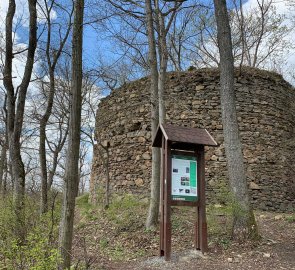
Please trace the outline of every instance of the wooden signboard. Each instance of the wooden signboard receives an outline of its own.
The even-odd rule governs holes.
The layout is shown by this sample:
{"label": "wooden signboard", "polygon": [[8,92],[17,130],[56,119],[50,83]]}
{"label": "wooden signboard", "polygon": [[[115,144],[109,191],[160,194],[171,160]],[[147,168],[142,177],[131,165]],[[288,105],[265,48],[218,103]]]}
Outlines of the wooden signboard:
{"label": "wooden signboard", "polygon": [[160,230],[160,256],[164,256],[166,261],[171,259],[171,206],[191,206],[196,207],[196,216],[194,241],[196,249],[206,252],[208,247],[207,240],[207,231],[205,193],[205,169],[204,146],[218,146],[206,129],[201,129],[182,127],[167,125],[160,125],[153,141],[153,147],[162,147],[161,193],[160,204],[161,213]]}

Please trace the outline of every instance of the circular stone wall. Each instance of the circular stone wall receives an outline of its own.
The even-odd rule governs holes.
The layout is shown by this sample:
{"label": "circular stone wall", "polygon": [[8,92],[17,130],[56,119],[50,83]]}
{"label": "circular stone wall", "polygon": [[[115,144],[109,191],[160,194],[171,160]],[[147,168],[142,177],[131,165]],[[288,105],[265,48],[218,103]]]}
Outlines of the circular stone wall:
{"label": "circular stone wall", "polygon": [[[245,160],[250,191],[254,208],[283,211],[290,210],[295,207],[295,172],[293,168],[294,153],[295,101],[295,91],[279,74],[253,69],[244,69],[241,74],[236,73],[235,84],[239,126]],[[148,196],[151,174],[151,149],[149,83],[147,77],[125,85],[102,100],[97,111],[96,122],[96,138],[98,142],[94,150],[93,166],[90,187],[91,199],[94,203],[99,190],[104,187],[106,178],[106,151],[100,146],[108,147],[109,157],[108,164],[111,190],[116,191],[123,190]],[[193,127],[206,128],[221,147],[206,149],[206,167],[207,197],[212,201],[222,198],[221,194],[227,181],[226,159],[224,151],[219,93],[219,72],[214,69],[204,69],[192,71],[169,73],[167,77],[167,86],[165,96],[167,112],[167,123]]]}

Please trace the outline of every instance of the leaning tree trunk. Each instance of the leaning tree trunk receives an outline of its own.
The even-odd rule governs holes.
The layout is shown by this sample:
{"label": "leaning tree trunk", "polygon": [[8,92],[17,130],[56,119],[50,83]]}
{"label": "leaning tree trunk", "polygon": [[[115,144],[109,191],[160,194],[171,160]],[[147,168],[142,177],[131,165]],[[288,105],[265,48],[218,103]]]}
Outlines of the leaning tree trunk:
{"label": "leaning tree trunk", "polygon": [[[151,73],[150,78],[151,86],[150,84],[151,102],[151,127],[152,137],[155,136],[159,121],[158,98],[158,79],[157,60],[155,40],[154,31],[153,21],[151,0],[145,0],[146,15],[146,19],[148,39],[149,49],[149,66]],[[151,190],[150,204],[146,223],[146,227],[150,229],[155,228],[158,222],[159,209],[160,193],[160,152],[159,148],[152,147],[152,167]]]}
{"label": "leaning tree trunk", "polygon": [[215,14],[217,25],[218,44],[220,55],[220,92],[224,140],[230,184],[233,197],[233,228],[232,235],[234,240],[243,241],[249,238],[257,237],[257,228],[253,211],[249,199],[247,182],[242,151],[242,146],[240,141],[238,124],[237,120],[235,95],[234,86],[234,63],[232,51],[231,33],[226,5],[226,0],[214,0],[215,10]]}
{"label": "leaning tree trunk", "polygon": [[58,269],[70,269],[71,261],[71,253],[73,234],[73,228],[75,204],[75,199],[78,193],[79,179],[79,160],[80,140],[81,118],[81,110],[82,96],[81,92],[82,84],[82,59],[83,37],[83,26],[84,4],[84,0],[76,0],[74,5],[74,18],[72,44],[72,83],[71,88],[70,109],[69,138],[65,173],[64,192],[62,214],[62,218],[60,227],[59,244],[61,258],[61,262]]}

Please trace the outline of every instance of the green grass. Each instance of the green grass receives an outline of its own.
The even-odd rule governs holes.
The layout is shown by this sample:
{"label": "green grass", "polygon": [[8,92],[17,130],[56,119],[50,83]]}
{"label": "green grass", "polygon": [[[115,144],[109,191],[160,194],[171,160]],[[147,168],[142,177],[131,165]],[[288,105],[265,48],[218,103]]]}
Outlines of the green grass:
{"label": "green grass", "polygon": [[79,209],[84,211],[86,212],[92,209],[93,207],[89,202],[89,193],[86,193],[76,198],[76,205]]}
{"label": "green grass", "polygon": [[295,214],[291,214],[293,215],[286,215],[285,218],[288,222],[293,223],[295,222]]}
{"label": "green grass", "polygon": [[146,209],[146,204],[139,200],[134,196],[130,194],[125,195],[114,198],[108,209],[106,209],[105,213],[108,219],[113,222],[118,230],[126,230],[128,231],[140,227],[144,227],[144,220],[141,219],[141,215]]}

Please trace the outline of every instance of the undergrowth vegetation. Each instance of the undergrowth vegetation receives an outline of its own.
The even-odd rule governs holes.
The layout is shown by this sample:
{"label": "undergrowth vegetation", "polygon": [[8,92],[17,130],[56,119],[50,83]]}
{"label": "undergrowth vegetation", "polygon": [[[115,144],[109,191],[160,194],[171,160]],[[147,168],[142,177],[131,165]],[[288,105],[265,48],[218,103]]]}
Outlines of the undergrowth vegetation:
{"label": "undergrowth vegetation", "polygon": [[13,202],[12,197],[8,196],[0,198],[0,270],[28,270],[26,269],[35,270],[50,270],[56,269],[59,260],[57,246],[58,229],[60,210],[60,204],[55,202],[50,211],[46,214],[40,216],[38,199],[33,197],[26,197],[25,219],[22,228],[25,232],[26,238],[22,241],[17,238],[17,234],[14,232],[15,216],[13,210]]}
{"label": "undergrowth vegetation", "polygon": [[[146,212],[148,205],[146,200],[142,200],[131,194],[125,194],[123,195],[114,195],[108,208],[106,210],[102,204],[95,206],[91,206],[88,202],[88,195],[85,195],[77,199],[77,204],[80,214],[80,218],[77,227],[80,240],[79,243],[85,244],[88,250],[97,250],[98,253],[107,260],[113,261],[132,260],[146,254],[147,245],[151,244],[155,239],[157,242],[157,232],[146,231],[144,225]],[[84,256],[83,260],[85,260],[85,251],[82,254],[78,254],[78,258]],[[81,248],[79,249],[85,249],[85,247]]]}
{"label": "undergrowth vegetation", "polygon": [[[159,251],[159,231],[145,230],[145,223],[148,206],[148,200],[138,196],[129,194],[113,195],[109,207],[105,208],[101,202],[96,206],[89,204],[89,195],[85,194],[77,198],[76,203],[75,233],[73,251],[73,269],[90,269],[94,264],[97,269],[102,269],[111,262],[131,261],[148,256],[157,256]],[[26,239],[21,243],[14,232],[15,217],[12,210],[12,198],[7,196],[0,199],[0,270],[24,270],[28,269],[33,270],[55,270],[60,259],[58,255],[58,231],[60,219],[61,199],[58,197],[51,201],[51,206],[47,214],[40,215],[39,206],[39,198],[30,197],[26,198],[26,217],[23,227],[26,232]],[[231,205],[227,204],[207,205],[207,213],[209,240],[209,246],[217,245],[225,249],[230,245]],[[172,223],[172,246],[173,250],[191,249],[193,244],[194,226],[197,218],[195,208],[189,207],[173,207],[171,219]]]}
{"label": "undergrowth vegetation", "polygon": [[[103,265],[107,264],[114,261],[132,261],[147,256],[158,256],[159,248],[159,231],[151,231],[145,229],[145,223],[148,206],[148,201],[135,195],[128,194],[114,195],[109,206],[106,210],[101,202],[98,206],[92,206],[88,201],[88,194],[77,198],[77,204],[80,215],[79,219],[76,224],[77,231],[75,261],[87,261],[96,264],[95,258],[98,257],[101,263],[99,269],[103,269]],[[230,236],[231,220],[230,216],[232,207],[230,203],[225,203],[207,206],[207,212],[209,243],[210,246],[218,246],[225,249],[229,247],[231,243]],[[193,245],[194,229],[194,225],[197,219],[196,209],[192,207],[173,207],[171,219],[172,223],[172,250],[180,250],[191,249]],[[225,193],[219,196],[227,197]],[[223,202],[227,199],[223,197]]]}

